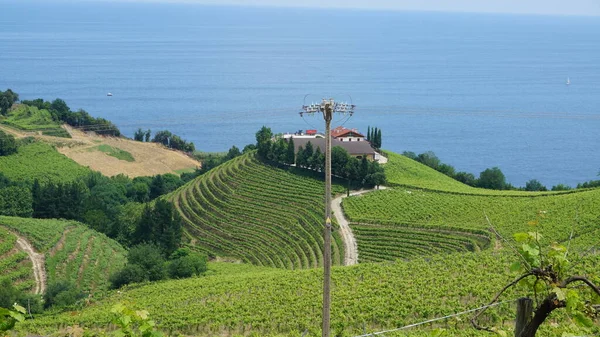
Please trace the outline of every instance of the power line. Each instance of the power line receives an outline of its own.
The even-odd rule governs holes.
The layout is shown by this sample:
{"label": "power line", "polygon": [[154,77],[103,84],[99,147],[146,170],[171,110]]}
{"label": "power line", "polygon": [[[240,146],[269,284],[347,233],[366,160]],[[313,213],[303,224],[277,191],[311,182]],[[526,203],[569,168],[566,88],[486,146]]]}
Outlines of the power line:
{"label": "power line", "polygon": [[380,335],[387,333],[398,331],[430,323],[466,314],[481,310],[487,308],[497,306],[503,304],[516,302],[517,299],[513,300],[506,301],[498,302],[488,305],[483,306],[478,308],[472,309],[457,313],[437,318],[431,319],[424,321],[408,325],[398,328],[387,330],[366,334],[355,336],[356,337],[366,337]]}

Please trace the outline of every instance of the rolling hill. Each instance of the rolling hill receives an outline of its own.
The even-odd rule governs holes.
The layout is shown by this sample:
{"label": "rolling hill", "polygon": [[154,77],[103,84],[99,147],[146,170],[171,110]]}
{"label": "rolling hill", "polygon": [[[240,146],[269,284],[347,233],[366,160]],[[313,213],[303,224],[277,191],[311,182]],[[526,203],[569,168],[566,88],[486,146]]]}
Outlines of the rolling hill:
{"label": "rolling hill", "polygon": [[[532,224],[543,233],[543,244],[555,241],[568,242],[577,272],[598,281],[600,270],[597,260],[600,213],[596,206],[600,200],[600,189],[574,191],[564,194],[492,191],[470,188],[415,162],[407,162],[400,156],[392,159],[392,188],[343,199],[343,207],[358,243],[359,266],[333,268],[332,335],[354,336],[403,326],[476,308],[488,302],[498,290],[517,276],[509,267],[518,257],[492,232],[484,214],[503,237],[510,238],[514,232],[531,231]],[[51,333],[75,325],[94,331],[104,331],[111,321],[110,307],[122,301],[135,309],[147,309],[162,331],[175,335],[214,336],[254,335],[277,336],[320,336],[322,271],[314,268],[320,265],[323,184],[319,181],[264,164],[247,153],[216,168],[169,195],[185,222],[185,240],[187,245],[215,256],[234,257],[250,264],[212,263],[208,275],[184,280],[174,280],[127,288],[81,310],[27,321],[19,327],[21,333]],[[427,336],[436,328],[444,328],[447,336],[490,336],[471,327],[468,314],[391,333],[385,336]],[[485,323],[511,332],[515,315],[514,301],[524,293],[514,288],[502,296],[502,305],[489,309],[481,320]],[[544,336],[586,335],[586,331],[572,326],[564,313],[555,313],[539,333]],[[334,262],[340,265],[343,255],[341,239],[336,231],[334,235]],[[343,188],[338,186],[335,193],[343,193]]]}
{"label": "rolling hill", "polygon": [[[324,217],[324,184],[316,179],[300,176],[262,163],[256,159],[253,152],[229,161],[187,184],[172,194],[169,198],[176,206],[185,223],[185,239],[189,245],[213,255],[239,258],[243,261],[258,265],[292,269],[316,267],[322,265],[322,225]],[[340,264],[343,260],[343,246],[340,235],[335,230],[332,243],[334,264]],[[336,186],[337,193],[343,191],[342,187]]]}
{"label": "rolling hill", "polygon": [[17,234],[32,245],[36,252],[43,255],[44,265],[47,285],[59,280],[68,280],[84,291],[102,291],[108,289],[108,278],[110,274],[120,269],[126,263],[125,250],[118,243],[102,234],[90,229],[84,225],[73,221],[30,219],[0,216],[0,232],[1,236],[0,251],[0,278],[11,278],[22,290],[33,290],[36,285],[32,269],[32,264],[26,253],[16,245]]}

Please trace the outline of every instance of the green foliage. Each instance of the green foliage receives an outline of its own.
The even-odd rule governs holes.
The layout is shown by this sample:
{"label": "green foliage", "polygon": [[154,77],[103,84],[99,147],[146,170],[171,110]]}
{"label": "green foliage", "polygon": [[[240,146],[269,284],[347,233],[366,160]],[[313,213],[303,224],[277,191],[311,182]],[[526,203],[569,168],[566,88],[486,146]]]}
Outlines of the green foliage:
{"label": "green foliage", "polygon": [[180,249],[174,252],[168,264],[169,277],[174,279],[190,277],[204,273],[207,269],[207,257],[184,249]]}
{"label": "green foliage", "polygon": [[103,144],[104,145],[99,145],[95,147],[88,149],[88,151],[99,151],[107,154],[108,155],[118,159],[121,160],[129,162],[134,162],[135,158],[129,152]]}
{"label": "green foliage", "polygon": [[111,275],[109,279],[112,289],[116,289],[120,288],[125,285],[133,283],[138,283],[142,282],[147,281],[147,273],[140,265],[134,264],[128,264],[122,269]]}
{"label": "green foliage", "polygon": [[257,145],[256,143],[257,152],[260,157],[264,159],[268,159],[268,155],[271,149],[271,146],[273,134],[270,128],[264,126],[256,133],[256,137]]}
{"label": "green foliage", "polygon": [[23,104],[19,104],[8,113],[7,118],[2,121],[3,124],[9,125],[18,129],[29,131],[42,131],[44,135],[49,135],[58,137],[71,138],[68,132],[62,128],[59,122],[53,119],[51,112],[47,109]]}
{"label": "green foliage", "polygon": [[497,167],[493,167],[493,168],[482,171],[477,182],[478,187],[489,189],[500,190],[505,189],[507,185],[505,177],[501,170]]}
{"label": "green foliage", "polygon": [[75,285],[67,281],[63,280],[58,280],[52,283],[49,283],[45,294],[44,295],[44,307],[47,308],[55,306],[56,307],[66,307],[74,305],[77,301],[85,297],[85,294],[80,291]]}
{"label": "green foliage", "polygon": [[128,255],[128,265],[138,265],[144,270],[145,274],[144,280],[155,281],[166,278],[166,272],[164,268],[165,263],[165,259],[161,253],[161,248],[153,244],[143,243],[131,248]]}
{"label": "green foliage", "polygon": [[144,310],[140,310],[138,311],[127,308],[123,303],[118,303],[112,307],[110,311],[113,315],[112,323],[116,325],[118,329],[114,334],[114,336],[121,337],[160,337],[164,335],[155,329],[156,323],[150,319],[148,311]]}
{"label": "green foliage", "polygon": [[0,130],[0,156],[8,156],[17,152],[17,144],[15,138],[10,134],[5,133],[4,131]]}
{"label": "green foliage", "polygon": [[526,182],[525,189],[527,191],[547,191],[547,189],[542,183],[535,179],[533,179]]}
{"label": "green foliage", "polygon": [[180,137],[174,134],[167,130],[157,132],[151,142],[160,143],[170,148],[186,152],[195,152],[195,147],[192,142],[188,142],[184,140]]}
{"label": "green foliage", "polygon": [[11,330],[17,322],[21,322],[25,321],[25,315],[26,313],[25,308],[15,303],[12,306],[14,310],[10,310],[0,307],[0,332],[3,332]]}
{"label": "green foliage", "polygon": [[14,181],[27,182],[32,183],[36,178],[41,182],[65,182],[75,180],[89,173],[89,169],[80,165],[63,155],[59,153],[50,145],[39,142],[35,142],[30,144],[20,146],[18,152],[10,156],[0,157],[0,170],[5,176]]}
{"label": "green foliage", "polygon": [[0,215],[27,217],[31,217],[33,213],[32,202],[32,196],[31,192],[27,187],[17,186],[8,186],[10,187],[0,188]]}
{"label": "green foliage", "polygon": [[18,94],[14,92],[10,89],[5,90],[7,91],[0,91],[0,115],[7,115],[8,112],[12,105],[19,100],[19,98]]}

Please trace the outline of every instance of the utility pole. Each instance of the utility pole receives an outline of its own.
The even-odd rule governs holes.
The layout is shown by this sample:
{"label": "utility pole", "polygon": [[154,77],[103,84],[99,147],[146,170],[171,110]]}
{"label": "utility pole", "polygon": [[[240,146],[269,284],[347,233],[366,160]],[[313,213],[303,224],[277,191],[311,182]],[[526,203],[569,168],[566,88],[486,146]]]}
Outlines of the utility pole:
{"label": "utility pole", "polygon": [[323,296],[322,337],[330,337],[330,319],[331,297],[330,291],[331,279],[331,235],[332,231],[331,220],[331,125],[332,117],[335,112],[352,114],[355,106],[347,103],[337,103],[331,98],[329,99],[323,99],[320,104],[313,104],[301,107],[304,111],[300,112],[301,117],[304,113],[313,114],[318,112],[322,112],[325,122],[325,183],[325,216],[324,239],[323,255],[324,273]]}

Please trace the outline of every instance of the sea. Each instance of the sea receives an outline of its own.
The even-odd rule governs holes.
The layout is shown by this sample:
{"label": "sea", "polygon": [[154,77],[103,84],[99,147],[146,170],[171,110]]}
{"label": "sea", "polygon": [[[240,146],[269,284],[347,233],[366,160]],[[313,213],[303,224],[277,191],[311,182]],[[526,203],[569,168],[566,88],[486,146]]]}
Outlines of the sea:
{"label": "sea", "polygon": [[336,113],[333,123],[365,133],[368,126],[381,128],[383,148],[393,151],[434,152],[443,162],[476,175],[488,167],[499,167],[515,187],[533,178],[548,186],[578,183],[599,178],[600,165],[600,19],[593,17],[282,8],[208,6],[187,4],[96,2],[27,1],[3,1],[0,13],[0,91],[10,87],[24,99],[64,99],[73,111],[82,108],[94,116],[112,120],[130,138],[136,129],[168,130],[194,143],[199,151],[225,151],[233,145],[241,147],[254,141],[255,133],[264,124],[277,133],[311,129],[324,130],[323,116],[299,115],[302,106],[328,98],[357,105],[353,115]]}

